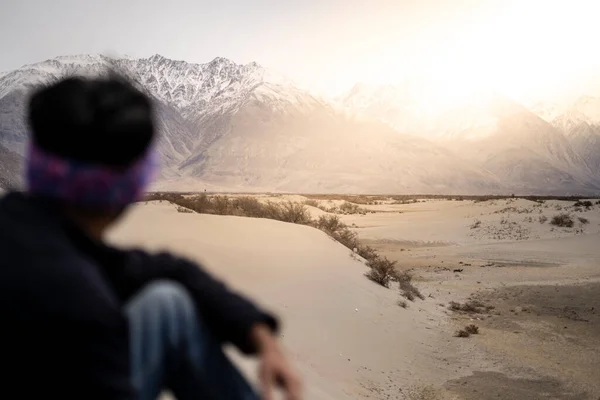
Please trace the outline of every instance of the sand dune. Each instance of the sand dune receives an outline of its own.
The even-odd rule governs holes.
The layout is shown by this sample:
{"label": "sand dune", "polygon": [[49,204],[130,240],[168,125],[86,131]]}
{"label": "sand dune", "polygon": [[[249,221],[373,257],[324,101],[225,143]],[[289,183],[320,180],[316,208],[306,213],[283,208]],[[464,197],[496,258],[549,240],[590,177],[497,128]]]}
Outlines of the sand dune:
{"label": "sand dune", "polygon": [[[374,213],[339,216],[358,233],[363,242],[376,247],[384,255],[399,262],[399,268],[411,270],[426,300],[410,302],[407,310],[398,305],[399,294],[397,288],[386,289],[364,278],[367,267],[344,247],[320,231],[309,227],[263,219],[179,213],[173,204],[156,202],[136,205],[124,221],[112,231],[109,239],[122,246],[142,246],[150,250],[169,249],[200,262],[235,288],[250,295],[282,316],[284,327],[282,341],[307,383],[307,399],[437,400],[442,399],[545,399],[541,387],[557,399],[597,399],[600,388],[592,373],[600,363],[600,353],[590,344],[599,338],[594,326],[598,300],[592,295],[600,281],[600,250],[596,244],[600,234],[600,205],[587,210],[567,202],[549,201],[542,204],[520,199],[508,199],[485,202],[428,200],[412,204],[359,205]],[[499,311],[465,316],[447,309],[450,301],[464,301],[478,295]],[[550,218],[562,212],[568,212],[576,223],[570,229],[540,222],[540,216]],[[479,336],[467,339],[455,338],[454,331],[468,323],[476,323],[483,329]],[[253,362],[228,349],[249,377],[254,380]],[[306,201],[305,196],[261,196],[262,201]],[[319,208],[308,207],[314,218],[326,213]]]}
{"label": "sand dune", "polygon": [[441,355],[431,354],[431,349],[441,340],[435,330],[429,329],[439,325],[442,314],[433,302],[424,302],[406,310],[397,305],[398,291],[382,288],[362,276],[367,269],[363,263],[352,258],[348,249],[332,240],[322,232],[312,228],[268,220],[179,213],[171,204],[150,204],[135,207],[125,221],[111,233],[111,240],[125,246],[142,246],[154,250],[163,248],[178,252],[206,264],[211,271],[227,280],[233,287],[251,295],[281,315],[284,323],[283,342],[308,382],[308,399],[354,399],[372,396],[372,391],[390,394],[392,398],[400,398],[400,389],[432,376],[439,370]]}

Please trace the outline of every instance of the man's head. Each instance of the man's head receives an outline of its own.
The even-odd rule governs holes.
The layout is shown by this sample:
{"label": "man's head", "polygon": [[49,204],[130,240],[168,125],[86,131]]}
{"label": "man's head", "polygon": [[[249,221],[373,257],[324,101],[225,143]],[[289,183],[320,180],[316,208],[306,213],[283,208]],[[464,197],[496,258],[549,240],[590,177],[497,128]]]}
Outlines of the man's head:
{"label": "man's head", "polygon": [[121,78],[90,79],[78,78],[68,78],[37,91],[31,98],[29,105],[29,122],[31,130],[29,153],[27,159],[27,185],[29,194],[55,200],[68,211],[89,219],[103,220],[108,223],[115,219],[126,206],[135,201],[141,196],[156,166],[156,156],[152,150],[155,132],[152,104],[148,97]]}

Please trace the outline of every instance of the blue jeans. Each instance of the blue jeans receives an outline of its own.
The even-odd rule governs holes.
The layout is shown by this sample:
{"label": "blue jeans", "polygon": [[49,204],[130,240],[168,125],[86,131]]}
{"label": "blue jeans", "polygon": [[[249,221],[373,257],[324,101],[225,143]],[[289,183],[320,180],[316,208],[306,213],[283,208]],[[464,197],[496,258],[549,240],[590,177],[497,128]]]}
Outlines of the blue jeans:
{"label": "blue jeans", "polygon": [[213,338],[201,318],[186,290],[178,284],[168,281],[158,281],[147,286],[130,301],[126,308],[130,326],[130,336],[132,379],[133,385],[139,394],[139,400],[156,400],[164,389],[169,389],[178,400],[216,399],[230,400],[258,400],[258,396],[249,384],[224,353],[221,344]]}

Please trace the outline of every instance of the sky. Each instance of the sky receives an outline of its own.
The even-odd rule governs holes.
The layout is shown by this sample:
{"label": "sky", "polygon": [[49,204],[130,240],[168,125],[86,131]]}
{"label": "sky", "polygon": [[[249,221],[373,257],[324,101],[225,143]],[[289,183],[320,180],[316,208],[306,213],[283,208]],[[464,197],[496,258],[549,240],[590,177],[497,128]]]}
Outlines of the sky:
{"label": "sky", "polygon": [[597,43],[600,38],[600,26],[597,22],[600,7],[595,0],[244,0],[162,0],[0,0],[2,5],[0,16],[0,72],[61,55],[97,53],[124,54],[134,57],[148,57],[157,53],[169,58],[202,63],[221,55],[241,64],[253,61],[318,93],[336,95],[348,90],[357,82],[395,84],[408,80],[422,81],[424,90],[440,98],[460,97],[476,90],[492,88],[524,102],[569,96],[581,93],[600,94],[600,54]]}

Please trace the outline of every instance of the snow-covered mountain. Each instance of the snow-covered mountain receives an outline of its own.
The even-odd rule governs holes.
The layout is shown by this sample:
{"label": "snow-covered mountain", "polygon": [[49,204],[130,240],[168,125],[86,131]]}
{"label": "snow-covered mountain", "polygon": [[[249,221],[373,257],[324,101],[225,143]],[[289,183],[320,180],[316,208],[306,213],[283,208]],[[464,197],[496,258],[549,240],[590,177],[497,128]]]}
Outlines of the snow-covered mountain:
{"label": "snow-covered mountain", "polygon": [[394,87],[379,88],[360,85],[337,103],[313,96],[287,80],[273,75],[256,63],[240,65],[219,57],[204,65],[171,60],[158,55],[142,59],[123,58],[113,59],[102,56],[85,55],[61,57],[18,69],[0,77],[0,142],[6,173],[14,182],[26,139],[27,128],[24,116],[28,96],[33,87],[71,75],[96,75],[105,73],[110,66],[136,82],[155,102],[160,134],[159,146],[163,160],[163,170],[157,188],[188,190],[215,187],[243,190],[254,189],[306,192],[405,193],[590,193],[599,190],[589,179],[590,172],[560,132],[522,107],[502,99],[492,98],[434,118],[415,103],[413,97]]}
{"label": "snow-covered mountain", "polygon": [[525,104],[526,107],[535,114],[544,120],[550,122],[560,115],[564,112],[567,106],[561,103],[548,101],[538,101],[531,104]]}
{"label": "snow-covered mountain", "polygon": [[551,121],[551,124],[563,133],[566,137],[575,151],[578,152],[596,175],[600,177],[600,98],[589,96],[582,96]]}
{"label": "snow-covered mountain", "polygon": [[226,59],[217,58],[206,64],[194,64],[170,60],[157,55],[146,59],[111,59],[101,56],[81,56],[61,57],[12,71],[0,79],[0,142],[11,152],[22,155],[27,129],[24,118],[26,100],[30,90],[40,84],[54,81],[68,75],[95,75],[105,73],[108,67],[115,68],[137,82],[155,100],[161,136],[160,145],[164,165],[161,184],[187,190],[190,182],[206,182],[240,190],[255,187],[292,191],[413,192],[497,192],[505,188],[492,176],[457,159],[451,154],[428,141],[399,134],[382,124],[355,121],[339,112],[327,102],[299,89],[288,81],[274,76],[257,64],[238,65]]}

